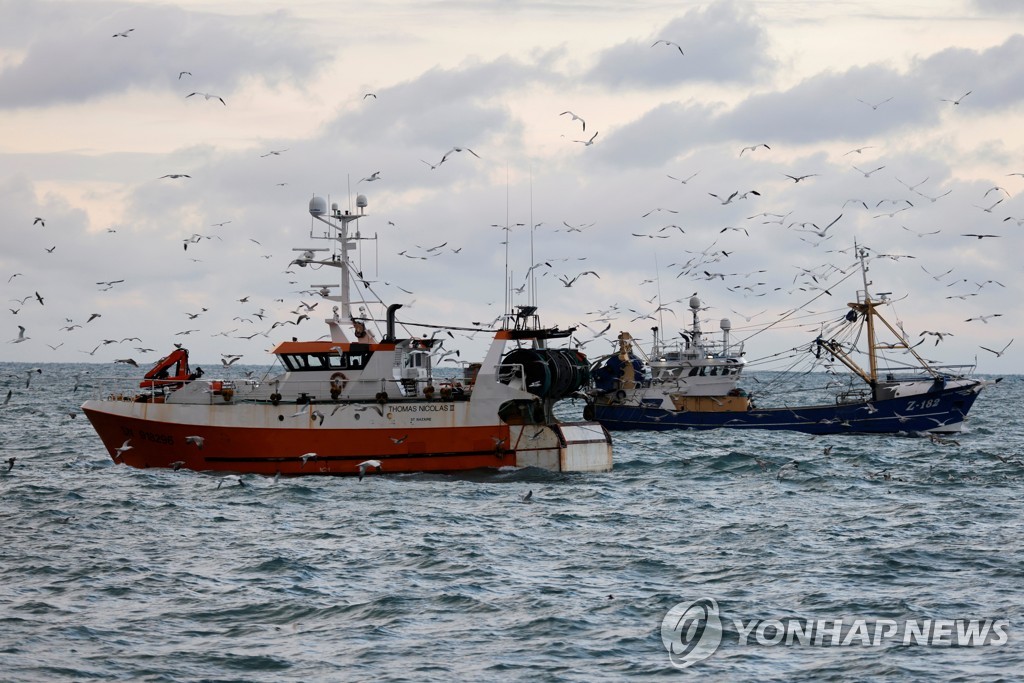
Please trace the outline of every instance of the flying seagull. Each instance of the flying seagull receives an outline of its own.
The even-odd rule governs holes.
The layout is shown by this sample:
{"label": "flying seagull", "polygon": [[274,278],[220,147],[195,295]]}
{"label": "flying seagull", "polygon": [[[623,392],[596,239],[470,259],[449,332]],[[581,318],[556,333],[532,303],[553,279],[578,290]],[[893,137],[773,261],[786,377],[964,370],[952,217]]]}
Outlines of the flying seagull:
{"label": "flying seagull", "polygon": [[572,112],[568,110],[561,113],[560,116],[566,115],[567,114],[571,116],[573,121],[578,120],[582,123],[582,130],[585,131],[586,124],[585,120],[581,117]]}
{"label": "flying seagull", "polygon": [[115,448],[115,454],[114,459],[117,460],[123,457],[123,453],[134,448],[130,444],[130,438],[124,441],[121,447]]}
{"label": "flying seagull", "polygon": [[962,100],[969,95],[973,91],[968,91],[962,95],[958,98],[954,100],[942,98],[940,101],[950,102],[954,105],[959,105]]}
{"label": "flying seagull", "polygon": [[31,338],[25,336],[25,327],[20,325],[19,326],[19,334],[17,338],[9,341],[9,343],[21,343]]}
{"label": "flying seagull", "polygon": [[998,351],[982,346],[979,347],[983,349],[992,353],[997,357],[1001,357],[1012,343],[1014,339],[1012,339],[1001,349],[1003,350]]}
{"label": "flying seagull", "polygon": [[366,471],[371,468],[375,469],[378,473],[382,473],[382,465],[380,461],[375,459],[371,459],[360,463],[357,465],[359,472],[359,482],[363,479]]}
{"label": "flying seagull", "polygon": [[574,142],[582,143],[585,146],[591,146],[594,142],[594,140],[597,136],[599,132],[595,132],[588,140],[574,140]]}
{"label": "flying seagull", "polygon": [[760,143],[754,145],[743,147],[740,152],[738,156],[742,156],[744,152],[749,151],[756,151],[757,148],[763,147],[770,150],[770,146],[765,143]]}
{"label": "flying seagull", "polygon": [[184,438],[185,443],[195,445],[198,449],[202,450],[205,441],[204,437],[195,435],[191,435]]}
{"label": "flying seagull", "polygon": [[455,146],[443,155],[442,158],[438,164],[439,165],[445,161],[448,157],[450,155],[457,152],[461,152],[466,151],[478,158],[481,158],[473,150],[467,147],[461,147]]}
{"label": "flying seagull", "polygon": [[126,30],[118,33],[113,34],[112,37],[120,37],[127,38],[129,33],[135,30],[134,28],[130,28]]}
{"label": "flying seagull", "polygon": [[651,46],[652,48],[660,43],[663,43],[669,46],[677,48],[680,54],[684,55],[683,49],[677,43],[663,39],[659,39],[654,42]]}
{"label": "flying seagull", "polygon": [[222,104],[226,106],[226,102],[220,96],[213,94],[197,92],[193,92],[186,96],[186,99],[195,95],[202,95],[205,100],[215,99],[221,101]]}

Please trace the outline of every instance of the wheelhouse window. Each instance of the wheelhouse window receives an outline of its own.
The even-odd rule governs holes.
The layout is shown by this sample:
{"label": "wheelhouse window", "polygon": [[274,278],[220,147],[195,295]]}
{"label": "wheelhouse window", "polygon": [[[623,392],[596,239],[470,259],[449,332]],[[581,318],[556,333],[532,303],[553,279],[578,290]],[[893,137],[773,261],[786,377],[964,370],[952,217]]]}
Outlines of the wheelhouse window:
{"label": "wheelhouse window", "polygon": [[285,366],[292,372],[358,369],[363,368],[370,352],[356,352],[347,352],[340,355],[333,353],[296,353],[284,354],[280,356]]}

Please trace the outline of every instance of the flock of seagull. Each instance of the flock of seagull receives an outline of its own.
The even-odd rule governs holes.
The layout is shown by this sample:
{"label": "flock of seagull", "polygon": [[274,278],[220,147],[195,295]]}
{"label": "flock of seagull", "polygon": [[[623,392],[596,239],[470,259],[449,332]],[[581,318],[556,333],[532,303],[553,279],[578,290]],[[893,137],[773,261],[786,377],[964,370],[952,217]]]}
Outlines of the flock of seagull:
{"label": "flock of seagull", "polygon": [[[671,253],[688,255],[665,267],[677,278],[685,277],[727,284],[726,290],[745,298],[764,296],[770,291],[831,293],[828,286],[829,279],[843,271],[828,264],[802,270],[794,277],[790,287],[772,286],[762,279],[763,269],[741,272],[725,272],[718,267],[736,253],[715,240],[704,248],[675,250]],[[895,176],[910,196],[880,198],[876,200],[848,199],[834,219],[798,221],[790,218],[792,213],[759,212],[748,216],[745,224],[716,226],[714,230],[719,236],[741,234],[749,238],[753,227],[775,225],[791,231],[813,248],[818,248],[833,238],[850,204],[873,213],[872,219],[894,219],[918,208],[921,203],[935,204],[953,191],[927,193],[922,189],[929,179],[908,183]],[[645,310],[613,305],[591,312],[597,316],[578,323],[592,331],[599,327],[604,328],[583,344],[603,335],[616,320],[656,320],[663,312],[676,313],[671,306],[683,302],[683,298],[666,302],[657,296],[647,301],[649,308]],[[530,265],[526,277],[551,275],[565,288],[571,288],[585,276],[602,277],[594,270],[558,273],[555,264],[586,260],[585,256],[545,259]],[[725,189],[709,188],[704,191],[722,207],[729,207],[767,197],[767,190],[749,188]],[[265,337],[277,326],[302,323],[316,304],[302,304],[291,312],[295,318],[273,322],[269,329],[251,332],[237,328],[214,334],[225,338],[252,339],[259,334]],[[696,230],[672,222],[648,231],[630,232],[633,237],[651,240],[666,240],[677,234],[687,235],[688,247],[698,247]],[[975,206],[984,216],[992,215],[1011,195],[1005,188],[994,186],[987,190]],[[574,125],[579,124],[583,139],[572,140],[588,147],[595,144],[599,133],[593,130],[587,138],[588,121],[574,109],[566,109],[557,115]],[[418,247],[419,251],[404,250],[398,254],[409,259],[428,260],[444,253],[458,254],[462,248],[447,247],[445,242],[434,246]],[[465,145],[456,145],[443,153],[436,163],[420,160],[433,171],[457,154],[464,153],[480,160],[478,153]],[[774,148],[766,141],[740,146],[737,156],[746,159],[772,153]],[[780,174],[794,185],[811,184],[824,173],[795,171]],[[887,164],[875,162],[871,164],[851,165],[851,169],[866,179],[873,179],[887,168]],[[267,315],[265,307],[253,312],[240,311],[234,319],[241,326],[262,322]],[[186,253],[191,246],[194,252],[204,240],[223,240],[223,236],[193,233],[182,241]],[[564,221],[554,232],[585,234],[596,225]],[[692,186],[702,170],[666,176],[683,187]],[[953,292],[946,298],[965,300],[978,295],[987,283],[1003,286],[991,279],[986,283],[977,283],[974,291]],[[1002,236],[994,231],[961,232],[963,237],[977,241],[998,239]],[[203,91],[191,91],[184,99],[196,98],[228,105],[222,96]],[[69,334],[101,316],[94,312],[83,322],[77,323],[70,317],[60,330]],[[892,102],[893,96],[876,101],[855,98],[874,112]],[[663,46],[685,56],[682,46],[668,39],[657,39],[650,48]],[[32,339],[25,326],[18,324],[18,334],[7,343],[19,344]],[[987,313],[968,316],[965,321],[987,323],[1002,313]],[[643,219],[658,214],[679,214],[679,209],[659,207],[641,214]],[[983,346],[979,347],[1001,359],[1013,343],[1012,339],[1000,349]],[[377,170],[357,181],[361,183],[373,183],[386,179],[381,170]],[[95,283],[105,292],[124,283],[125,279],[112,279]],[[191,180],[192,174],[178,172],[161,175],[158,180]],[[946,283],[941,279],[952,273],[952,269],[941,276],[933,276],[936,282],[951,287],[969,282],[965,277]],[[957,97],[940,100],[959,107],[973,91],[969,90]],[[841,155],[862,155],[876,145],[860,145]],[[93,357],[99,348],[126,340],[103,340],[96,347],[82,352]],[[902,229],[922,238],[938,234],[939,230],[918,232],[901,224]],[[873,257],[897,260],[914,256],[876,252]],[[269,149],[259,158],[280,157],[289,149]],[[225,369],[240,358],[241,354],[224,354],[222,359]],[[506,246],[512,230],[525,226],[517,224],[500,226],[506,233],[505,241],[498,243]],[[31,225],[39,230],[47,228],[46,217],[36,216]],[[935,338],[935,345],[953,334],[946,332],[927,332]],[[113,38],[128,39],[135,29],[131,28],[114,34]],[[1000,221],[1024,225],[1023,217],[1007,216]],[[118,358],[112,362],[139,366],[133,358]],[[527,285],[525,281],[509,290],[522,295]],[[177,79],[192,78],[192,71],[178,71]],[[177,332],[175,336],[186,336],[201,330],[189,329]],[[36,290],[34,297],[40,307],[44,305],[44,297]],[[198,313],[185,313],[191,321],[206,312],[206,307]],[[362,99],[378,100],[377,93],[367,92]],[[55,350],[65,343],[63,339],[49,347]],[[153,351],[147,347],[134,347],[141,353]],[[23,306],[31,296],[15,300]],[[1024,177],[1024,173],[1008,173],[1006,177],[1017,176]],[[223,221],[212,226],[222,227],[231,221]],[[404,294],[413,292],[395,284]],[[11,315],[17,315],[21,309],[11,308]],[[8,283],[21,274],[17,273],[8,278]],[[57,245],[45,248],[51,254]],[[988,197],[994,192],[997,196],[994,201]],[[536,224],[529,229],[538,229],[542,224]],[[655,282],[649,279],[638,286]]]}

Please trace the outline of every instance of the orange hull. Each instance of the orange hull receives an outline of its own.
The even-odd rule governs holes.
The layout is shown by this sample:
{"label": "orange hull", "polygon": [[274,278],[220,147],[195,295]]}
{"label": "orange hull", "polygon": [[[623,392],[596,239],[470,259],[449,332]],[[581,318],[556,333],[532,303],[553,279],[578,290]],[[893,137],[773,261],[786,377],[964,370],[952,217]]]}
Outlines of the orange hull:
{"label": "orange hull", "polygon": [[[316,430],[292,428],[261,428],[202,426],[203,448],[186,442],[185,437],[198,433],[196,426],[152,421],[87,409],[83,410],[114,460],[137,468],[170,467],[179,462],[181,467],[198,471],[223,471],[275,475],[358,475],[358,463],[371,459],[380,460],[383,473],[446,472],[517,465],[517,456],[551,449],[530,445],[528,435],[523,428],[500,425],[431,429],[370,429]],[[117,449],[128,439],[132,447],[118,457]],[[315,452],[316,457],[303,460],[302,455]]]}

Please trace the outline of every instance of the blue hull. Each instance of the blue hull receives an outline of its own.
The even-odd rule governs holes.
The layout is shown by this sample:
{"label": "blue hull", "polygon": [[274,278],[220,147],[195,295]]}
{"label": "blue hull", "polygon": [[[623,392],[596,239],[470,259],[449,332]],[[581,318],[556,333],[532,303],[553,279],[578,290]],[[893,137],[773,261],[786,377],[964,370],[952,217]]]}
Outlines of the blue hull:
{"label": "blue hull", "polygon": [[814,434],[932,432],[936,433],[957,432],[978,395],[979,385],[970,387],[940,390],[918,395],[880,400],[831,405],[758,409],[741,412],[713,412],[671,411],[652,406],[596,403],[592,405],[594,419],[610,430],[668,430],[689,429],[702,430],[719,428],[785,430]]}

